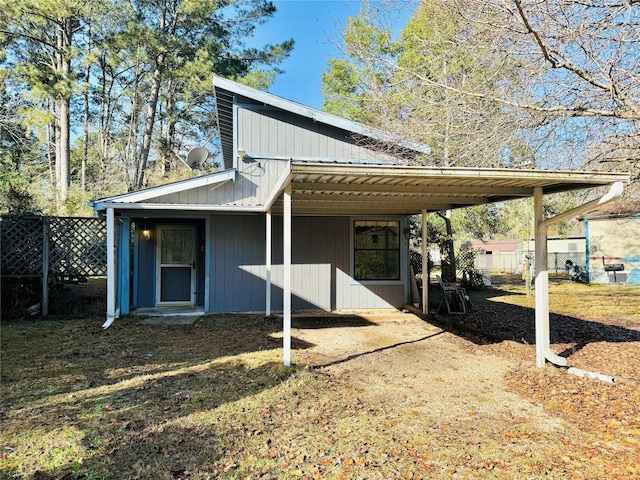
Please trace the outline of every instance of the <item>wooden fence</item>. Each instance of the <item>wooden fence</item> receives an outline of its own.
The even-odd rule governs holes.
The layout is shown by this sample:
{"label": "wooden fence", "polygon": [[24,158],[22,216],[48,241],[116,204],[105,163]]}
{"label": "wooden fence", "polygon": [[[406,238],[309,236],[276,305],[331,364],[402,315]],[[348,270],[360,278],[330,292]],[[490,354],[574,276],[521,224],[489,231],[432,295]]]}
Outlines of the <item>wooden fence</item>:
{"label": "wooden fence", "polygon": [[31,216],[0,216],[0,277],[40,277],[42,281],[42,295],[41,310],[43,315],[48,314],[48,288],[49,280],[54,278],[64,282],[72,282],[85,281],[89,277],[106,275],[106,223],[97,218]]}

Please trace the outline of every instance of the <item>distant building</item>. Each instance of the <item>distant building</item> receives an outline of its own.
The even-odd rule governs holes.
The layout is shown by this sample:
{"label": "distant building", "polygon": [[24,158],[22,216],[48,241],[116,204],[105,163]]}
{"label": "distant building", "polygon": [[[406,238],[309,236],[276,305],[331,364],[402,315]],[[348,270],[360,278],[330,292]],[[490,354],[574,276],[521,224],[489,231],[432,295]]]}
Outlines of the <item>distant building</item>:
{"label": "distant building", "polygon": [[[554,253],[565,253],[580,254],[584,257],[586,253],[586,240],[585,236],[580,236],[560,237],[550,236],[547,240],[547,250],[549,254]],[[528,240],[526,249],[532,251],[534,250],[534,240]],[[584,266],[584,259],[579,263]]]}
{"label": "distant building", "polygon": [[583,220],[585,225],[586,241],[588,252],[587,262],[588,282],[593,283],[617,283],[640,284],[640,202],[634,201],[606,205],[590,212],[584,216]]}
{"label": "distant building", "polygon": [[[491,240],[485,241],[475,240],[462,244],[461,249],[472,249],[476,251],[475,267],[481,270],[489,270],[502,272],[521,273],[523,263],[527,262],[527,258],[533,260],[535,248],[533,240]],[[584,236],[573,236],[571,237],[549,237],[547,242],[548,266],[550,273],[563,274],[567,272],[566,264],[568,260],[584,269],[587,263],[586,254],[586,241]]]}
{"label": "distant building", "polygon": [[514,271],[518,270],[516,251],[520,240],[489,240],[485,241],[479,240],[475,240],[461,244],[461,249],[466,250],[473,250],[477,251],[475,264],[476,268],[483,270]]}
{"label": "distant building", "polygon": [[[549,273],[560,274],[568,273],[567,262],[570,261],[571,265],[575,265],[585,270],[587,269],[586,238],[583,236],[574,236],[566,237],[552,236],[547,238],[547,260]],[[535,249],[534,244],[534,240],[529,240],[524,248],[532,256]]]}

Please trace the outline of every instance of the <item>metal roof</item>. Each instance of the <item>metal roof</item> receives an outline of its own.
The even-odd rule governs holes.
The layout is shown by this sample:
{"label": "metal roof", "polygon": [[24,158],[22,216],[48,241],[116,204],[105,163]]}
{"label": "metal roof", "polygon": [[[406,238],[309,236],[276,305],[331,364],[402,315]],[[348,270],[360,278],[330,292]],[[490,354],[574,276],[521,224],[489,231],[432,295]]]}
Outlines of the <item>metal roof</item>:
{"label": "metal roof", "polygon": [[[291,165],[292,205],[294,215],[347,215],[370,214],[417,214],[423,209],[434,211],[459,208],[534,196],[534,188],[540,188],[546,194],[608,185],[620,181],[628,181],[629,175],[620,173],[497,169],[417,167],[337,164],[333,165],[293,161]],[[272,206],[277,213],[282,210],[282,198]]]}
{"label": "metal roof", "polygon": [[237,176],[235,169],[95,201],[91,203],[97,211],[110,207],[118,209],[129,209],[197,211],[262,212],[271,207],[275,213],[282,213],[282,191],[290,182],[292,190],[293,210],[294,215],[342,215],[417,214],[422,210],[437,211],[531,197],[535,188],[541,188],[544,195],[554,193],[609,185],[615,182],[627,182],[630,176],[625,173],[465,168],[441,168],[435,167],[313,163],[306,161],[291,161],[264,205],[248,206],[177,203],[147,203],[160,196],[231,181]]}

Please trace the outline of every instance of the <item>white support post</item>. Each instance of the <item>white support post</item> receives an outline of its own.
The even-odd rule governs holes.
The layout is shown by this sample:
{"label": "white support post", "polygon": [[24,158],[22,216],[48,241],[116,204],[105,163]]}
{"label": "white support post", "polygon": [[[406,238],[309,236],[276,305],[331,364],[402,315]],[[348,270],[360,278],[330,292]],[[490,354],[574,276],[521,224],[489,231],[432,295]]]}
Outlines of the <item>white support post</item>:
{"label": "white support post", "polygon": [[283,298],[283,335],[284,365],[289,366],[291,362],[291,314],[292,306],[291,283],[291,265],[292,257],[291,253],[292,247],[292,216],[291,195],[292,191],[290,182],[285,188],[284,192],[283,247],[284,261]]}
{"label": "white support post", "polygon": [[546,234],[546,230],[543,225],[543,212],[542,189],[537,187],[534,191],[534,211],[535,233],[535,326],[536,348],[536,363],[538,367],[544,367],[546,361],[545,350],[545,340],[549,327],[548,294],[547,251],[546,245],[547,239]]}
{"label": "white support post", "polygon": [[535,249],[535,326],[536,348],[536,367],[544,367],[546,360],[560,366],[566,366],[567,362],[565,358],[559,356],[550,350],[549,301],[547,247],[547,226],[543,218],[543,195],[541,187],[536,187],[534,191]]}
{"label": "white support post", "polygon": [[428,305],[429,299],[428,290],[429,286],[428,265],[428,254],[427,231],[427,210],[422,208],[422,308],[423,314],[428,314]]}
{"label": "white support post", "polygon": [[116,317],[116,275],[117,275],[115,251],[115,217],[113,208],[106,208],[107,244],[107,317],[105,323],[101,326],[106,329],[111,325]]}
{"label": "white support post", "polygon": [[271,315],[271,278],[272,256],[272,218],[271,209],[268,209],[266,213],[266,246],[265,250],[266,260],[266,302],[265,311],[267,316]]}
{"label": "white support post", "polygon": [[623,182],[614,182],[606,194],[600,198],[571,209],[554,217],[544,220],[542,213],[542,188],[535,188],[533,194],[535,216],[536,238],[536,260],[535,264],[536,268],[536,366],[544,367],[546,359],[559,366],[563,367],[567,365],[567,359],[560,356],[551,350],[551,342],[549,324],[549,273],[547,269],[547,232],[549,226],[582,214],[598,206],[619,198],[624,190]]}
{"label": "white support post", "polygon": [[615,182],[611,187],[608,193],[599,199],[594,200],[551,218],[543,220],[543,196],[541,187],[534,189],[535,252],[535,318],[536,340],[536,365],[543,368],[547,360],[559,366],[567,366],[567,359],[558,355],[551,350],[550,343],[548,275],[547,254],[547,233],[549,226],[584,213],[598,206],[614,200],[622,195],[624,187],[622,182]]}

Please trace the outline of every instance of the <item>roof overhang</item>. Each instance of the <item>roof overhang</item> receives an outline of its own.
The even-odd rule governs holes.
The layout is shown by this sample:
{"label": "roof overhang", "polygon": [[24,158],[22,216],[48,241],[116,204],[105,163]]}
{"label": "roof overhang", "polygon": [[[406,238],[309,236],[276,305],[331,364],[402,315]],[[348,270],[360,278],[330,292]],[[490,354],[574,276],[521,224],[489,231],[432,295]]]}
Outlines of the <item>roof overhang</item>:
{"label": "roof overhang", "polygon": [[[291,165],[290,177],[294,215],[413,214],[420,213],[422,209],[438,211],[532,197],[536,188],[540,188],[544,194],[555,193],[609,185],[615,182],[627,182],[630,175],[623,173],[567,171],[425,167],[415,166],[392,166],[306,163],[293,161]],[[274,211],[281,211],[281,200],[274,203]]]}
{"label": "roof overhang", "polygon": [[95,201],[92,205],[97,212],[107,209],[176,212],[261,213],[271,209],[276,215],[283,211],[282,191],[291,184],[293,215],[409,215],[419,213],[423,210],[438,211],[532,197],[535,189],[540,188],[543,194],[547,194],[605,186],[618,182],[627,182],[630,176],[625,173],[531,170],[426,167],[315,163],[293,160],[283,172],[264,205],[243,206],[223,204],[162,203],[155,200],[159,196],[176,193],[206,185],[222,184],[235,179],[236,172],[231,170]]}
{"label": "roof overhang", "polygon": [[[230,169],[203,176],[192,178],[128,193],[89,202],[96,212],[102,211],[109,207],[121,209],[144,209],[144,202],[164,195],[169,195],[196,188],[209,185],[219,185],[231,181],[235,181],[236,175],[236,169]],[[151,204],[146,207],[152,209],[160,209],[159,204]],[[168,209],[172,206],[175,208],[185,208],[179,204],[173,204],[163,209]]]}

